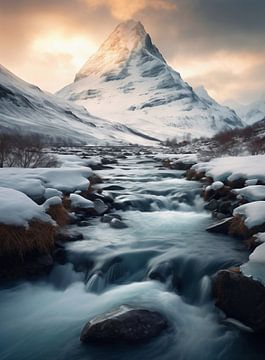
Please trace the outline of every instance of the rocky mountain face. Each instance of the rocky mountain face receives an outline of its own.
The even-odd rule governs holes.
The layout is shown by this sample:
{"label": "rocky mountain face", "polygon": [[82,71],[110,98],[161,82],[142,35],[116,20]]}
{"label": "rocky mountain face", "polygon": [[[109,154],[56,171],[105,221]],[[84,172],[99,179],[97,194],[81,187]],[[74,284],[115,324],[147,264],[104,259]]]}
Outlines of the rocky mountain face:
{"label": "rocky mountain face", "polygon": [[90,111],[98,116],[103,117],[111,121],[117,121],[142,131],[156,138],[163,139],[175,137],[181,138],[189,132],[193,137],[210,136],[221,130],[242,127],[242,122],[235,112],[227,107],[219,105],[212,99],[207,99],[201,94],[197,93],[187,83],[183,81],[179,73],[169,66],[164,58],[152,41],[141,23],[133,20],[120,23],[98,50],[86,63],[76,75],[74,82],[61,90],[57,93],[60,97],[85,106]]}
{"label": "rocky mountain face", "polygon": [[36,133],[48,138],[53,142],[69,140],[74,143],[101,144],[108,142],[116,144],[121,143],[154,143],[148,136],[126,126],[118,123],[111,123],[90,114],[85,108],[43,91],[37,87],[22,80],[0,65],[0,132],[10,132],[15,131],[25,133]]}

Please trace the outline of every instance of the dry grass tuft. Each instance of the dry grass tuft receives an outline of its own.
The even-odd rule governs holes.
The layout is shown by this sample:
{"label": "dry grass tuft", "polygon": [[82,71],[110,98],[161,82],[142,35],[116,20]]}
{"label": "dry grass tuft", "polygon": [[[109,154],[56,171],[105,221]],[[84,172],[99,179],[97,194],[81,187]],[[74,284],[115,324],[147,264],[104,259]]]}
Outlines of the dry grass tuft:
{"label": "dry grass tuft", "polygon": [[250,234],[249,230],[244,223],[244,218],[243,218],[238,215],[236,215],[233,219],[229,228],[229,234],[231,235],[238,236],[244,239],[245,239],[249,238]]}
{"label": "dry grass tuft", "polygon": [[35,252],[39,254],[45,254],[50,253],[54,246],[54,240],[56,231],[56,227],[50,223],[46,223],[39,221],[30,221],[28,228],[8,225],[0,224],[0,257],[9,257],[11,256],[18,259],[23,260],[25,256],[29,253]]}
{"label": "dry grass tuft", "polygon": [[59,204],[57,205],[51,205],[47,211],[46,211],[56,223],[60,226],[64,226],[69,223],[70,218],[69,214],[67,210],[63,205],[64,204]]}

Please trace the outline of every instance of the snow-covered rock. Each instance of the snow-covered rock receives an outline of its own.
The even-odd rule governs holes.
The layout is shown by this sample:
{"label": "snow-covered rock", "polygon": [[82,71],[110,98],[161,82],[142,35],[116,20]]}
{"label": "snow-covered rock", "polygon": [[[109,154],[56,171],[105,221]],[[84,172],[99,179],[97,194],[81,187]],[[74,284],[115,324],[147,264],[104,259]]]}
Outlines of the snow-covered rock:
{"label": "snow-covered rock", "polygon": [[182,139],[189,134],[194,137],[209,136],[221,130],[242,126],[242,122],[233,110],[218,104],[213,100],[197,94],[187,83],[183,81],[179,73],[169,66],[166,61],[152,41],[141,23],[133,20],[129,20],[120,24],[116,28],[95,54],[91,57],[77,74],[73,83],[60,90],[57,94],[61,97],[75,102],[84,106],[98,116],[130,126],[158,139],[163,139],[177,137]]}
{"label": "snow-covered rock", "polygon": [[212,190],[216,191],[224,187],[224,186],[223,182],[220,181],[216,181],[211,184],[212,185],[207,186],[205,190],[208,192],[208,191]]}
{"label": "snow-covered rock", "polygon": [[241,189],[234,189],[233,192],[239,195],[237,196],[248,201],[252,201],[265,200],[265,186],[263,185],[251,185]]}
{"label": "snow-covered rock", "polygon": [[199,163],[193,166],[191,169],[199,173],[204,172],[215,180],[226,181],[224,180],[233,181],[241,178],[248,179],[254,179],[258,180],[265,181],[265,155],[257,155],[253,156],[231,157],[216,158],[208,162]]}
{"label": "snow-covered rock", "polygon": [[60,168],[0,168],[0,187],[12,188],[22,192],[32,198],[48,198],[52,191],[54,197],[61,194],[57,192],[71,193],[77,190],[87,190],[90,183],[88,179],[92,176],[92,169],[85,167],[64,167]]}
{"label": "snow-covered rock", "polygon": [[45,207],[38,205],[22,192],[12,189],[0,187],[0,224],[28,227],[30,221],[34,220],[38,220],[43,222],[54,223],[50,216],[45,213]]}
{"label": "snow-covered rock", "polygon": [[92,209],[94,208],[94,204],[92,201],[85,198],[77,194],[70,194],[70,196],[71,206],[74,208],[88,209]]}
{"label": "snow-covered rock", "polygon": [[244,219],[244,223],[248,229],[251,229],[257,226],[259,226],[265,224],[265,201],[256,201],[246,204],[242,205],[236,208],[233,212],[233,216],[237,216],[238,215]]}

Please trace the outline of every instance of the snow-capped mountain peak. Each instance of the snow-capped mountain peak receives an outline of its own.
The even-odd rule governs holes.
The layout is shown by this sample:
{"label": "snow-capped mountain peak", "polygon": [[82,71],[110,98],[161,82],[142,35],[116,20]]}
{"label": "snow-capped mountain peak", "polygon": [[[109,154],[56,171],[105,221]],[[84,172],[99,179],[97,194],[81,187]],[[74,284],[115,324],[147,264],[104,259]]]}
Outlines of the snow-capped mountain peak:
{"label": "snow-capped mountain peak", "polygon": [[134,20],[129,20],[118,25],[115,29],[101,46],[97,52],[92,56],[89,59],[77,74],[75,78],[75,82],[85,77],[92,75],[103,77],[105,81],[116,79],[125,78],[127,74],[125,70],[127,63],[134,57],[140,54],[144,62],[152,60],[152,57],[155,57],[164,63],[165,61],[158,50],[152,43],[150,36],[146,32],[143,25],[139,22]]}
{"label": "snow-capped mountain peak", "polygon": [[199,96],[181,77],[179,73],[169,66],[155,45],[141,23],[133,20],[129,20],[117,26],[95,54],[91,57],[77,74],[74,82],[56,93],[60,96],[83,105],[95,114],[111,121],[117,121],[133,127],[161,140],[177,136],[180,139],[189,132],[193,137],[210,136],[219,131],[243,125],[241,121],[234,111],[219,104],[209,97],[207,102],[203,96]]}

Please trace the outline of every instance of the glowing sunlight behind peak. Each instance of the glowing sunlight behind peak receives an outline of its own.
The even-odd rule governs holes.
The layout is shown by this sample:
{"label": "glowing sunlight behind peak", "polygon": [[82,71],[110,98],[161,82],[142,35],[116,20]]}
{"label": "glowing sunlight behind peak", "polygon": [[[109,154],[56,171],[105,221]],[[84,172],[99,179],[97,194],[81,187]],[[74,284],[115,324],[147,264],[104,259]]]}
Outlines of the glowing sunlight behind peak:
{"label": "glowing sunlight behind peak", "polygon": [[93,54],[97,50],[97,46],[94,42],[87,38],[83,36],[77,35],[71,37],[67,37],[63,35],[58,32],[47,34],[34,39],[32,43],[32,50],[40,55],[45,55],[49,54],[56,55],[69,55],[74,66],[78,67],[82,66],[89,56]]}

